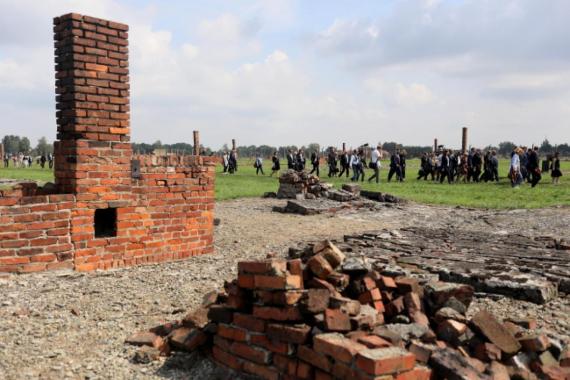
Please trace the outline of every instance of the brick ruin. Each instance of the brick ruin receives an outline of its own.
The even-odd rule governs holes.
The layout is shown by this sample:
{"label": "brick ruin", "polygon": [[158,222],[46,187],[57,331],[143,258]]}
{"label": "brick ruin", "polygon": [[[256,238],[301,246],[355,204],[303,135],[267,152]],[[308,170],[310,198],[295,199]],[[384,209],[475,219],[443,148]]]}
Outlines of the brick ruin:
{"label": "brick ruin", "polygon": [[[502,320],[486,309],[469,310],[472,301],[479,296],[476,286],[446,282],[420,269],[407,275],[394,265],[380,258],[374,261],[361,255],[361,249],[368,249],[373,236],[368,234],[348,238],[337,245],[329,240],[289,249],[289,258],[239,262],[237,278],[225,282],[223,290],[206,294],[201,306],[189,312],[183,319],[170,322],[134,334],[126,339],[126,343],[141,346],[135,353],[134,361],[144,363],[175,351],[193,352],[199,350],[216,364],[216,374],[207,378],[235,379],[296,380],[344,380],[348,379],[375,380],[483,379],[487,380],[530,379],[570,379],[570,349],[557,334],[539,328],[534,318],[510,316]],[[378,239],[386,244],[385,232],[379,232]],[[487,289],[499,294],[502,289]]]}
{"label": "brick ruin", "polygon": [[39,187],[34,183],[25,183],[0,192],[0,272],[31,272],[56,269],[95,270],[182,259],[201,254],[213,252],[213,224],[215,159],[196,155],[133,155],[130,139],[128,44],[128,25],[72,13],[54,19],[56,75],[57,139],[54,145],[55,165],[55,183]]}

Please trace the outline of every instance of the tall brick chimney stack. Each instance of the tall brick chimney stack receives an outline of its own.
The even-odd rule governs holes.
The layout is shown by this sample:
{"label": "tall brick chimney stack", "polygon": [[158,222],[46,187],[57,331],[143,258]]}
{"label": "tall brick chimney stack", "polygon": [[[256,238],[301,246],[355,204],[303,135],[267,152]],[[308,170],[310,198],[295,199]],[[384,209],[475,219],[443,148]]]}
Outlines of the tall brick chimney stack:
{"label": "tall brick chimney stack", "polygon": [[56,184],[64,193],[78,194],[78,200],[91,201],[109,201],[123,198],[120,193],[130,191],[130,164],[132,153],[130,141],[128,46],[128,25],[71,13],[54,18],[54,33],[56,61],[56,75],[57,139],[55,146],[55,174]]}

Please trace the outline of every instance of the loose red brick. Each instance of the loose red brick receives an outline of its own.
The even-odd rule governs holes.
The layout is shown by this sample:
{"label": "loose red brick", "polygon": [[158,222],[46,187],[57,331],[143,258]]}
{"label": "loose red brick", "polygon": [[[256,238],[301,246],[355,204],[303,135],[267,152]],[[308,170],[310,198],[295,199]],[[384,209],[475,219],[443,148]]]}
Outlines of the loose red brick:
{"label": "loose red brick", "polygon": [[262,347],[274,353],[285,355],[289,355],[293,353],[293,345],[287,343],[269,339],[266,334],[256,333],[250,333],[250,343],[254,345]]}
{"label": "loose red brick", "polygon": [[313,367],[309,365],[309,364],[302,361],[298,361],[297,366],[296,372],[295,374],[297,378],[302,379],[313,379],[314,377],[314,371]]}
{"label": "loose red brick", "polygon": [[302,277],[298,275],[272,276],[266,275],[254,275],[254,284],[256,289],[300,289],[302,286]]}
{"label": "loose red brick", "polygon": [[519,343],[520,343],[524,350],[534,352],[541,352],[547,350],[550,346],[550,341],[548,337],[544,334],[528,334],[518,338]]}
{"label": "loose red brick", "polygon": [[380,291],[377,287],[375,289],[368,291],[365,292],[359,295],[358,299],[361,304],[372,304],[377,301],[381,301],[382,299]]}
{"label": "loose red brick", "polygon": [[161,348],[164,344],[163,339],[159,336],[151,332],[140,332],[132,335],[126,339],[125,343],[137,346],[148,346],[157,348]]}
{"label": "loose red brick", "polygon": [[190,352],[202,345],[207,341],[207,337],[205,333],[198,329],[190,328],[183,327],[172,331],[168,336],[170,344],[175,348],[186,351]]}
{"label": "loose red brick", "polygon": [[347,363],[351,363],[355,355],[360,351],[366,349],[366,346],[360,344],[349,339],[338,333],[327,333],[318,335],[313,338],[313,349],[317,352],[326,355],[328,355],[337,360]]}
{"label": "loose red brick", "polygon": [[270,324],[267,327],[267,335],[270,339],[277,340],[284,342],[292,343],[297,344],[304,344],[308,340],[311,328],[307,324],[299,325]]}
{"label": "loose red brick", "polygon": [[236,341],[240,341],[245,342],[248,338],[248,334],[245,329],[239,328],[224,324],[219,324],[217,334],[224,338]]}
{"label": "loose red brick", "polygon": [[404,304],[407,312],[410,317],[413,314],[418,311],[422,312],[422,303],[420,298],[418,294],[411,292],[410,293],[406,293],[404,296]]}
{"label": "loose red brick", "polygon": [[302,346],[298,346],[297,356],[302,360],[309,363],[315,367],[320,369],[326,372],[330,372],[332,368],[333,363],[331,361],[327,356],[317,352],[309,347],[301,345]]}
{"label": "loose red brick", "polygon": [[358,343],[360,343],[364,345],[368,348],[380,348],[389,347],[393,345],[388,341],[378,336],[374,335],[366,335],[357,339]]}
{"label": "loose red brick", "polygon": [[241,288],[248,289],[254,289],[255,287],[254,275],[249,274],[239,273],[238,276],[238,284]]}
{"label": "loose red brick", "polygon": [[388,348],[370,349],[362,350],[357,354],[355,363],[357,368],[371,375],[381,375],[390,374],[410,370],[415,366],[415,356],[404,349],[397,347],[386,347]]}
{"label": "loose red brick", "polygon": [[349,315],[340,309],[329,309],[331,308],[325,310],[324,317],[324,326],[327,331],[336,332],[347,332],[351,330],[351,324]]}
{"label": "loose red brick", "polygon": [[454,320],[448,319],[438,325],[437,330],[437,334],[439,338],[445,341],[450,342],[454,341],[467,331],[467,325],[460,322]]}
{"label": "loose red brick", "polygon": [[241,327],[247,330],[255,332],[259,332],[261,333],[265,332],[266,326],[266,321],[259,319],[247,314],[238,313],[234,313],[233,318],[233,322],[236,326]]}
{"label": "loose red brick", "polygon": [[339,296],[335,296],[330,298],[330,308],[336,308],[340,309],[348,314],[353,316],[359,314],[361,309],[361,305],[358,301],[345,297]]}
{"label": "loose red brick", "polygon": [[280,374],[277,368],[270,366],[270,367],[249,362],[245,361],[243,364],[243,370],[248,373],[255,375],[265,380],[279,380]]}
{"label": "loose red brick", "polygon": [[241,371],[243,367],[243,361],[236,357],[236,356],[225,351],[216,346],[212,347],[212,353],[215,360],[219,363],[226,366],[238,371]]}
{"label": "loose red brick", "polygon": [[308,313],[313,314],[324,312],[329,305],[330,299],[330,292],[326,289],[308,289],[303,295],[300,300],[300,305],[301,309],[304,313]]}
{"label": "loose red brick", "polygon": [[333,368],[331,373],[334,374],[334,378],[339,379],[357,379],[358,375],[356,371],[352,368],[350,364],[347,364],[340,361],[338,361],[334,363]]}
{"label": "loose red brick", "polygon": [[293,260],[289,260],[287,263],[287,270],[293,275],[297,275],[302,276],[303,271],[303,267],[302,260],[300,259],[295,259]]}
{"label": "loose red brick", "polygon": [[415,368],[409,371],[403,372],[398,374],[395,378],[395,380],[430,380],[432,374],[430,369],[422,366],[416,366]]}
{"label": "loose red brick", "polygon": [[329,242],[328,246],[319,253],[321,255],[327,260],[333,269],[337,268],[337,267],[343,263],[346,257],[335,245]]}
{"label": "loose red brick", "polygon": [[326,279],[333,271],[333,269],[329,262],[321,255],[317,254],[311,258],[307,261],[307,266],[315,276],[321,279]]}
{"label": "loose red brick", "polygon": [[421,295],[423,294],[423,290],[419,284],[418,280],[414,278],[408,278],[402,277],[404,278],[397,278],[395,281],[398,290],[401,294],[405,294],[411,292],[417,293],[417,294]]}
{"label": "loose red brick", "polygon": [[502,354],[500,349],[496,345],[487,342],[483,342],[475,346],[474,352],[474,356],[478,359],[486,362],[497,361],[501,361]]}
{"label": "loose red brick", "polygon": [[272,356],[270,351],[244,343],[238,342],[234,342],[231,347],[231,352],[238,356],[250,361],[261,364],[268,364],[271,360]]}
{"label": "loose red brick", "polygon": [[279,276],[285,274],[287,270],[287,260],[273,259],[272,260],[258,261],[243,261],[238,263],[238,272],[241,273],[257,274],[268,275],[275,275]]}
{"label": "loose red brick", "polygon": [[427,364],[430,358],[432,353],[439,348],[435,345],[431,344],[426,344],[418,341],[414,341],[408,346],[408,350],[415,355],[417,361],[424,364]]}
{"label": "loose red brick", "polygon": [[500,348],[505,354],[513,354],[519,351],[521,347],[520,343],[516,340],[512,334],[507,330],[496,320],[494,316],[483,310],[472,317],[471,322],[475,329]]}
{"label": "loose red brick", "polygon": [[302,321],[303,319],[298,307],[294,306],[277,307],[261,306],[253,306],[253,315],[258,318],[267,320],[284,321]]}

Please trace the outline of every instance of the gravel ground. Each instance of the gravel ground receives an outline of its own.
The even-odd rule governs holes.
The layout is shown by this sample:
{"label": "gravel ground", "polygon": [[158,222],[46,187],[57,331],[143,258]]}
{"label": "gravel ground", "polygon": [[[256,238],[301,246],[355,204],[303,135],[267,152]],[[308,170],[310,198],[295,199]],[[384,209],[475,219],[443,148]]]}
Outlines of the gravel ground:
{"label": "gravel ground", "polygon": [[[206,292],[221,287],[224,280],[235,278],[237,261],[250,258],[263,258],[269,252],[284,254],[289,246],[302,242],[327,238],[339,238],[346,234],[384,228],[393,229],[413,225],[428,225],[435,227],[476,229],[496,233],[502,231],[527,231],[532,235],[556,235],[568,238],[567,227],[570,223],[569,208],[551,208],[540,210],[491,211],[409,204],[385,208],[379,211],[344,212],[334,215],[301,216],[271,212],[271,207],[285,202],[271,199],[243,199],[217,203],[216,213],[222,224],[216,228],[216,253],[179,262],[92,273],[59,272],[25,275],[11,275],[0,278],[0,321],[0,378],[11,379],[109,379],[203,379],[216,377],[209,363],[198,355],[180,354],[145,365],[130,362],[136,349],[124,344],[125,338],[135,331],[144,330],[161,323],[183,317],[186,311],[198,305]],[[542,306],[506,299],[478,299],[472,308],[487,307],[501,317],[530,314],[537,317],[541,326],[548,328],[557,324],[568,326],[570,299],[562,297],[548,305]]]}

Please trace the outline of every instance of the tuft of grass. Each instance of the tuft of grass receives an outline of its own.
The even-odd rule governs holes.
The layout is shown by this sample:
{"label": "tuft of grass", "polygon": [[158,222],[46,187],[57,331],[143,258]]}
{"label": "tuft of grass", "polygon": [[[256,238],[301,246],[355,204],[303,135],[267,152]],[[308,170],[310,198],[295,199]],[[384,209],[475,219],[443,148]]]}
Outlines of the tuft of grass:
{"label": "tuft of grass", "polygon": [[[422,203],[482,208],[506,209],[527,208],[537,208],[558,205],[570,205],[570,162],[562,162],[563,176],[558,186],[552,185],[550,174],[545,174],[537,187],[532,188],[527,183],[516,189],[511,188],[507,175],[509,164],[508,160],[500,160],[500,175],[501,179],[499,183],[467,183],[441,184],[430,181],[416,181],[420,160],[407,160],[406,181],[402,183],[395,182],[387,183],[388,161],[382,161],[381,177],[380,184],[359,182],[364,189],[385,192],[410,200]],[[223,200],[247,197],[259,197],[265,192],[276,192],[278,188],[278,176],[270,177],[270,162],[265,162],[265,175],[256,175],[252,160],[242,159],[237,173],[232,175],[224,174],[220,164],[216,169],[216,200]],[[37,164],[29,168],[0,168],[0,179],[4,178],[45,182],[54,181],[53,172],[47,168],[42,170]],[[337,189],[350,180],[346,178],[327,178],[327,165],[321,165],[321,180],[332,183]],[[372,170],[366,169],[365,179],[372,174]]]}

